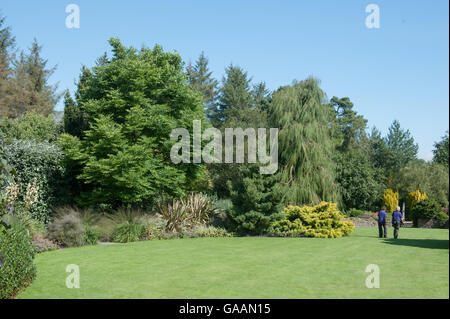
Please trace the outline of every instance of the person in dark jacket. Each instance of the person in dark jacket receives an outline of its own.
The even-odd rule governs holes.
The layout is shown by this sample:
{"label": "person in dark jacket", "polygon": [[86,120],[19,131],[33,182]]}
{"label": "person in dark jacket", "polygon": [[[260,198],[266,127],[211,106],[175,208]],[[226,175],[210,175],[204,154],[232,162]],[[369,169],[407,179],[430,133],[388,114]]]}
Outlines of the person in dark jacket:
{"label": "person in dark jacket", "polygon": [[379,233],[379,237],[382,238],[382,237],[387,238],[386,216],[387,215],[385,209],[386,211],[386,207],[384,205],[378,213],[378,223]]}
{"label": "person in dark jacket", "polygon": [[400,225],[403,223],[403,216],[400,210],[400,208],[398,205],[396,208],[396,211],[393,212],[392,217],[392,225],[394,229],[394,239],[397,239]]}

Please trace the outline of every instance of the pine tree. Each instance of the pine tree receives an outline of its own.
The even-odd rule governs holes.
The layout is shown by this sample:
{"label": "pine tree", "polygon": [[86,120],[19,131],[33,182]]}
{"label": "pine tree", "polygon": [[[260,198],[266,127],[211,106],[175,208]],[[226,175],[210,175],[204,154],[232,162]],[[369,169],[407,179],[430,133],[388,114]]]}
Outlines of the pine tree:
{"label": "pine tree", "polygon": [[193,66],[191,62],[187,67],[186,72],[190,86],[195,90],[199,92],[203,95],[204,106],[207,117],[210,121],[216,116],[217,110],[217,91],[218,81],[212,77],[212,71],[209,70],[208,63],[209,63],[208,58],[204,55],[203,51]]}
{"label": "pine tree", "polygon": [[8,79],[7,84],[7,93],[5,97],[5,102],[8,112],[8,117],[18,117],[27,112],[33,110],[46,116],[52,113],[55,105],[61,96],[56,93],[57,85],[52,86],[48,84],[49,77],[54,73],[56,66],[47,70],[47,60],[43,59],[41,55],[41,48],[35,39],[28,53],[22,52],[19,56],[13,63],[13,69],[11,75]]}
{"label": "pine tree", "polygon": [[295,204],[304,204],[317,203],[321,201],[339,201],[340,197],[335,179],[335,167],[332,157],[332,153],[335,146],[332,141],[329,127],[330,109],[325,100],[325,94],[320,88],[317,80],[312,77],[300,82],[296,82],[290,86],[283,87],[274,93],[271,105],[271,121],[273,126],[279,128],[279,172],[280,184],[284,188],[285,202]]}
{"label": "pine tree", "polygon": [[213,123],[222,124],[227,123],[227,127],[237,127],[236,123],[252,121],[248,111],[252,109],[253,103],[253,99],[251,87],[251,78],[249,78],[247,73],[241,67],[231,65],[225,69],[226,75],[222,80],[222,84],[219,95],[219,105],[217,115],[213,122]]}

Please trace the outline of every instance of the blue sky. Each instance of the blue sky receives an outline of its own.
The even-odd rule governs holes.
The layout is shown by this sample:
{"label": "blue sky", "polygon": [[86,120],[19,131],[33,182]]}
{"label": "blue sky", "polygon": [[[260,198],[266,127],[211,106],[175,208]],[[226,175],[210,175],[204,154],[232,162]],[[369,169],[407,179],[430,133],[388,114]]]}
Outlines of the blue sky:
{"label": "blue sky", "polygon": [[[61,90],[68,89],[73,93],[81,65],[92,66],[96,58],[109,49],[106,41],[111,37],[118,37],[127,45],[137,46],[160,44],[167,51],[178,51],[185,61],[195,60],[202,50],[209,57],[211,68],[216,78],[221,79],[226,66],[232,63],[243,67],[255,81],[265,81],[271,90],[290,83],[295,79],[301,80],[310,75],[317,77],[329,98],[348,96],[355,103],[355,109],[369,120],[369,126],[376,126],[384,135],[394,119],[398,119],[403,127],[409,129],[419,145],[419,158],[431,159],[434,142],[439,140],[449,126],[449,31],[448,1],[378,1],[336,0],[302,1],[229,0],[225,1],[204,0],[178,1],[172,0],[146,1],[74,0],[70,1],[54,0],[39,1],[1,0],[0,9],[15,35],[19,49],[28,48],[35,37],[43,46],[43,54],[51,65],[58,65],[57,70],[51,79],[52,84],[58,82]],[[366,6],[372,2],[380,7],[380,29],[369,29],[365,26]],[[67,4],[76,3],[80,9],[80,29],[68,29],[65,24]],[[63,109],[61,100],[57,109]]]}

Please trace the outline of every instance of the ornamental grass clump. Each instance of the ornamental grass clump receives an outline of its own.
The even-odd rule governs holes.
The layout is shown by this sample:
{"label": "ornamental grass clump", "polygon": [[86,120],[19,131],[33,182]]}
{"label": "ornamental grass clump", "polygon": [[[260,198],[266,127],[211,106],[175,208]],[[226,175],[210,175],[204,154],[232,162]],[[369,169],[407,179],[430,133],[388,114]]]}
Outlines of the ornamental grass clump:
{"label": "ornamental grass clump", "polygon": [[271,232],[276,235],[284,237],[297,237],[302,236],[306,237],[329,238],[336,238],[349,235],[354,230],[354,224],[350,221],[346,221],[342,220],[343,217],[337,209],[337,204],[330,202],[322,202],[315,206],[302,206],[302,207],[290,205],[285,208],[284,209],[285,218],[279,221],[274,222],[271,227]]}

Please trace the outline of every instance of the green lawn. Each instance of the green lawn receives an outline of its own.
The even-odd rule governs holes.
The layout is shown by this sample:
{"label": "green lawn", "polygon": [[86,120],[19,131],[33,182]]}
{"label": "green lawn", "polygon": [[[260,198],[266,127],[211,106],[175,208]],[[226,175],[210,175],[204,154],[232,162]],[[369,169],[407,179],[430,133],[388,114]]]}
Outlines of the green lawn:
{"label": "green lawn", "polygon": [[[34,283],[18,298],[449,298],[449,231],[434,229],[400,229],[400,239],[378,239],[376,228],[357,228],[350,237],[334,239],[292,238],[207,238],[149,241],[105,246],[103,245],[66,249],[39,254],[36,259],[38,275]],[[65,283],[67,274],[65,270],[68,264],[77,264],[80,268],[81,287],[77,289],[66,288]],[[365,269],[368,264],[377,264],[380,268],[380,288],[367,289],[365,285],[366,274]],[[392,227],[388,232],[392,236]]]}

